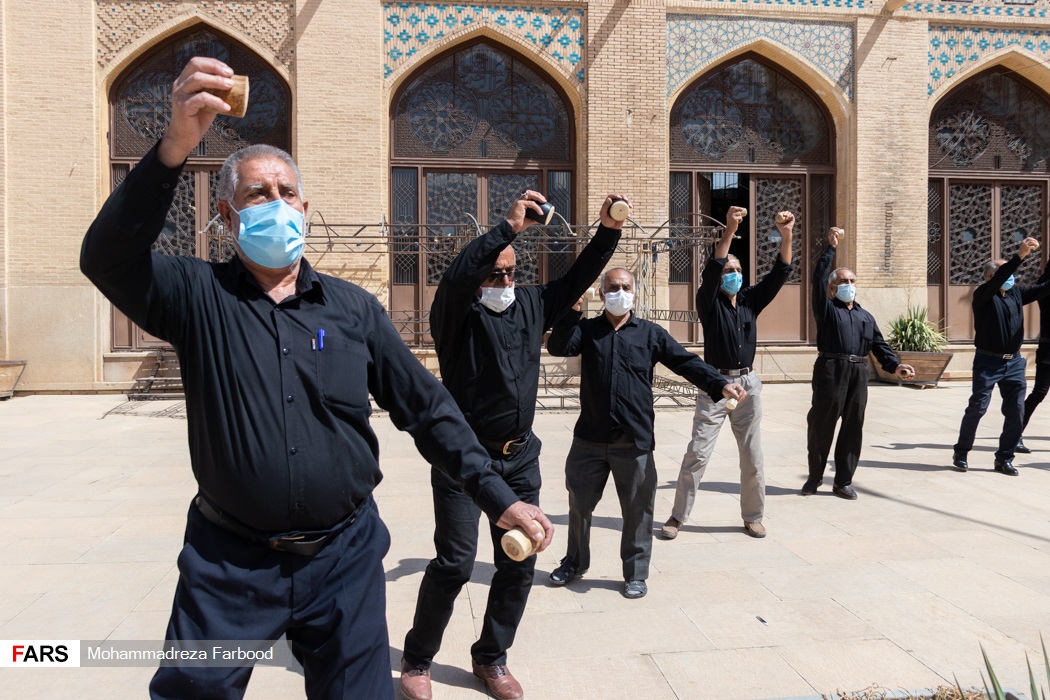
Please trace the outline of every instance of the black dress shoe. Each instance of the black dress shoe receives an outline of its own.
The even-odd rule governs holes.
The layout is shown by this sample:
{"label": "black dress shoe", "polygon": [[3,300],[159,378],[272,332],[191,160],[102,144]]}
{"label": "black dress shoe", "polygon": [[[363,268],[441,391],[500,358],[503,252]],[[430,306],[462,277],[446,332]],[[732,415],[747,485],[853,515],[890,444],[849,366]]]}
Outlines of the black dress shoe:
{"label": "black dress shoe", "polygon": [[578,570],[571,562],[563,561],[560,566],[555,569],[549,576],[550,583],[554,586],[564,586],[577,577],[586,573],[586,570]]}
{"label": "black dress shoe", "polygon": [[818,480],[811,479],[806,481],[801,489],[801,495],[806,496],[815,495],[821,482]]}
{"label": "black dress shoe", "polygon": [[849,500],[856,500],[858,496],[852,486],[848,484],[844,486],[833,486],[833,493],[838,497]]}
{"label": "black dress shoe", "polygon": [[1026,454],[1030,454],[1031,450],[1024,445],[1023,440],[1019,440],[1015,449],[1016,453]]}
{"label": "black dress shoe", "polygon": [[955,469],[959,471],[966,472],[968,469],[967,454],[954,451],[953,456],[952,464]]}
{"label": "black dress shoe", "polygon": [[994,463],[994,470],[1001,473],[1012,476],[1018,476],[1018,471],[1012,464],[1012,460],[1000,460],[996,459]]}

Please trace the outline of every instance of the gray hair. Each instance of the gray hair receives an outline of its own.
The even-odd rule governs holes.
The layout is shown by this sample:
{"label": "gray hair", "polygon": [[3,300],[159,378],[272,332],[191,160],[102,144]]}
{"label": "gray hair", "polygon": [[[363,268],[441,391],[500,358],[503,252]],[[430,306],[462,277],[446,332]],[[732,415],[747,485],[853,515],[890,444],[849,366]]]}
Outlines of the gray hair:
{"label": "gray hair", "polygon": [[836,283],[840,276],[843,271],[850,270],[850,268],[846,267],[840,267],[833,270],[829,278],[829,283]]}
{"label": "gray hair", "polygon": [[296,184],[300,199],[305,200],[301,175],[298,166],[290,154],[279,148],[264,144],[256,144],[237,150],[228,157],[221,168],[217,193],[219,199],[227,201],[232,205],[233,199],[237,189],[240,165],[246,161],[262,158],[271,158],[279,160],[287,164],[292,170],[296,178]]}
{"label": "gray hair", "polygon": [[632,271],[624,267],[615,267],[607,270],[601,275],[599,289],[604,291],[605,282],[609,273],[617,271],[626,271],[631,277],[632,287],[635,283],[635,277]]}
{"label": "gray hair", "polygon": [[1002,263],[998,260],[992,260],[984,263],[982,270],[985,277],[991,277]]}

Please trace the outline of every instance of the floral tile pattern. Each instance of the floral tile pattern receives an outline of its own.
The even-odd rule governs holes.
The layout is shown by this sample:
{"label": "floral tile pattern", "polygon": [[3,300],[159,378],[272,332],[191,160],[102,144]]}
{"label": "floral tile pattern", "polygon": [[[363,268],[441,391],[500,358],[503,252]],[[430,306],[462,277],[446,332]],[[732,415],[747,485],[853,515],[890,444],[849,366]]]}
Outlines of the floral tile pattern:
{"label": "floral tile pattern", "polygon": [[930,25],[929,30],[930,41],[928,58],[929,70],[928,95],[932,95],[940,85],[949,80],[967,67],[987,55],[1007,47],[1016,47],[1029,53],[1037,61],[1050,62],[1050,31],[976,26],[944,26]]}

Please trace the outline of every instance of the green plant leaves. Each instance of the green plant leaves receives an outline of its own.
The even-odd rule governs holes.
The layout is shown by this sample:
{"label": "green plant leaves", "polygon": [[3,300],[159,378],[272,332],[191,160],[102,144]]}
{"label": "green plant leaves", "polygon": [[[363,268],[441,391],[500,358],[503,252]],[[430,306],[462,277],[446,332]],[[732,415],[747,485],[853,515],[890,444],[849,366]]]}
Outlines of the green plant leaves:
{"label": "green plant leaves", "polygon": [[926,307],[915,306],[908,309],[907,313],[897,317],[890,323],[889,330],[888,343],[895,350],[900,351],[923,352],[937,352],[946,344],[947,340],[944,334],[940,332],[937,325],[928,320]]}

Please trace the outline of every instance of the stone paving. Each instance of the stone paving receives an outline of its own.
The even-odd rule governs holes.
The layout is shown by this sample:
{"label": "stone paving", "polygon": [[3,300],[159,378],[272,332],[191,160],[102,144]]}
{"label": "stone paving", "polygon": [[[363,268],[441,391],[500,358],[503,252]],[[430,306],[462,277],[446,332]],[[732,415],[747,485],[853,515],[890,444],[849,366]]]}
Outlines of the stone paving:
{"label": "stone paving", "polygon": [[[544,442],[542,504],[558,529],[554,544],[539,556],[536,585],[508,663],[531,698],[804,698],[877,684],[893,689],[918,689],[950,683],[979,684],[982,643],[1006,685],[1027,689],[1026,653],[1041,661],[1039,632],[1050,631],[1050,430],[1050,406],[1036,413],[1026,439],[1034,454],[1019,456],[1020,478],[1010,478],[990,471],[1000,419],[997,399],[982,424],[966,475],[949,469],[950,450],[968,393],[969,383],[944,383],[927,391],[871,384],[863,458],[854,482],[860,499],[851,503],[831,496],[829,485],[811,499],[797,495],[805,475],[805,418],[810,392],[807,384],[766,385],[764,434],[768,487],[766,540],[745,536],[739,516],[737,454],[729,428],[724,429],[691,520],[675,542],[655,541],[648,597],[631,601],[621,598],[618,504],[611,483],[595,516],[593,567],[588,575],[559,590],[544,585],[564,550],[567,502],[562,475],[575,413],[541,413],[535,427]],[[195,491],[178,407],[155,402],[121,415],[122,396],[28,396],[0,403],[0,639],[160,639],[168,616],[187,505]],[[432,509],[427,467],[404,437],[381,415],[374,418],[386,478],[375,494],[394,541],[386,561],[392,678],[411,619],[416,591],[432,549]],[[143,698],[151,668],[0,669],[5,698]],[[490,546],[484,542],[473,580],[463,592],[433,670],[437,700],[486,697],[470,672],[469,646],[477,636],[492,571]],[[667,410],[657,414],[658,524],[669,515],[678,466],[691,424],[691,410]],[[252,700],[305,697],[300,672],[287,653],[284,661],[257,667],[246,696]]]}

